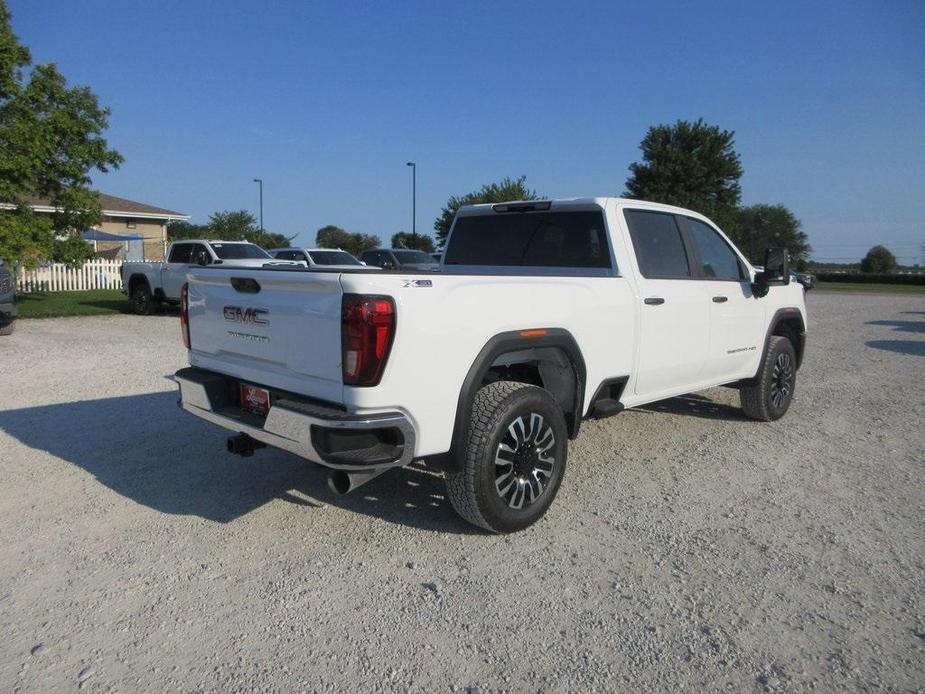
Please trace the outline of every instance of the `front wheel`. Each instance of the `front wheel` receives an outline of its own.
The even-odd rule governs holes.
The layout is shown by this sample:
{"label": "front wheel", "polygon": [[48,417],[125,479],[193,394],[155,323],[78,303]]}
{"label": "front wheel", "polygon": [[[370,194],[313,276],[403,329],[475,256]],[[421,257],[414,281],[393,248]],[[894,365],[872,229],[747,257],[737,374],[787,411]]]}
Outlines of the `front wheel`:
{"label": "front wheel", "polygon": [[796,385],[796,357],[793,345],[788,338],[780,336],[771,336],[769,340],[767,351],[756,381],[751,385],[740,388],[740,398],[742,409],[748,417],[761,421],[772,421],[781,418],[787,411],[792,401]]}
{"label": "front wheel", "polygon": [[557,402],[543,388],[516,382],[500,381],[481,387],[473,400],[464,450],[459,461],[459,471],[446,474],[448,496],[455,510],[467,521],[493,532],[506,533],[524,529],[541,518],[554,500],[564,475],[567,452],[567,430],[564,416]]}
{"label": "front wheel", "polygon": [[5,324],[7,325],[0,326],[0,336],[4,336],[13,335],[15,328],[15,320]]}

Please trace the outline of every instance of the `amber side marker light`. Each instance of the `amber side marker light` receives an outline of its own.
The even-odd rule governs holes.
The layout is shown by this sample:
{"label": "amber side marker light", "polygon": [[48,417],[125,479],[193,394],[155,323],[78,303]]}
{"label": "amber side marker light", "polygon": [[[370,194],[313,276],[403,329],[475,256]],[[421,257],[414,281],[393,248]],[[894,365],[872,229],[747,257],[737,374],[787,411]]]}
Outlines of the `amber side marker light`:
{"label": "amber side marker light", "polygon": [[544,336],[548,336],[548,331],[544,329],[535,329],[531,330],[524,330],[520,332],[521,337],[528,338],[532,338]]}

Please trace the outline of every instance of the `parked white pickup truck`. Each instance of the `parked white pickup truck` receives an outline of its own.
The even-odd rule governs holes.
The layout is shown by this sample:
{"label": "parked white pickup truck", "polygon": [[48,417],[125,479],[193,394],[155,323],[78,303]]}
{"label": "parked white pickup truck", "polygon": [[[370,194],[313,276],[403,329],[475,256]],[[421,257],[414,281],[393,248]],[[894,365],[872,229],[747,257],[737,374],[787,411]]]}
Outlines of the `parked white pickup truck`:
{"label": "parked white pickup truck", "polygon": [[292,247],[267,250],[271,256],[278,259],[296,261],[304,264],[310,268],[341,269],[350,269],[366,265],[344,250],[327,248],[307,248]]}
{"label": "parked white pickup truck", "polygon": [[450,502],[466,520],[497,533],[523,529],[542,516],[555,497],[565,471],[568,440],[578,436],[583,418],[614,415],[623,409],[719,385],[738,387],[745,414],[765,422],[783,416],[792,401],[805,344],[806,316],[802,287],[791,283],[784,249],[769,249],[760,274],[709,220],[695,212],[659,204],[608,197],[468,206],[458,210],[439,272],[379,271],[307,271],[303,269],[190,268],[181,306],[181,325],[191,367],[176,372],[183,409],[238,434],[228,440],[229,450],[247,455],[261,445],[275,446],[332,469],[329,486],[342,494],[389,469],[420,460],[444,470]]}
{"label": "parked white pickup truck", "polygon": [[162,303],[179,303],[181,286],[186,282],[186,274],[190,265],[204,266],[225,264],[258,268],[269,264],[293,266],[297,263],[276,260],[260,247],[252,243],[241,241],[185,240],[172,243],[168,249],[166,262],[125,262],[121,269],[124,292],[128,295],[133,310],[139,314],[149,314]]}

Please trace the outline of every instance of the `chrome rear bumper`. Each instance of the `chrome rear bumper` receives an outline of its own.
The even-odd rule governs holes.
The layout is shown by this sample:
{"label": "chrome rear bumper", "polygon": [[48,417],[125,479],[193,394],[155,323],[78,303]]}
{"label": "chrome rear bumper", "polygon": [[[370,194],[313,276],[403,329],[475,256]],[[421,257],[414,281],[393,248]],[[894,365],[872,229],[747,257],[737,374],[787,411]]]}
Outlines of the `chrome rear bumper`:
{"label": "chrome rear bumper", "polygon": [[[237,382],[230,377],[190,366],[175,373],[175,379],[179,386],[180,398],[178,404],[189,413],[233,432],[245,434],[256,440],[333,469],[348,471],[380,470],[407,465],[414,458],[415,430],[404,413],[393,412],[364,415],[352,414],[284,397],[274,398],[266,418],[246,413],[230,401],[229,385]],[[395,445],[334,452],[324,449],[323,441],[330,436],[350,437],[371,434],[376,436],[384,432],[390,440],[401,442]]]}

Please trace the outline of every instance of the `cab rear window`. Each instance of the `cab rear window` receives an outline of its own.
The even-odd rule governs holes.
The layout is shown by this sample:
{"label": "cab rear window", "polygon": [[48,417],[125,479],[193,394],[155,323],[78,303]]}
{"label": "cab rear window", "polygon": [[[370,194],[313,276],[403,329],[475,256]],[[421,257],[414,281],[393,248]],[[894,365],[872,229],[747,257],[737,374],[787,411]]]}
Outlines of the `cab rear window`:
{"label": "cab rear window", "polygon": [[502,213],[457,218],[450,237],[444,259],[444,265],[501,266],[588,268],[611,268],[612,264],[602,211]]}
{"label": "cab rear window", "polygon": [[214,242],[210,244],[217,257],[223,260],[250,259],[269,259],[272,257],[268,253],[258,246],[248,243],[231,243],[227,244]]}

